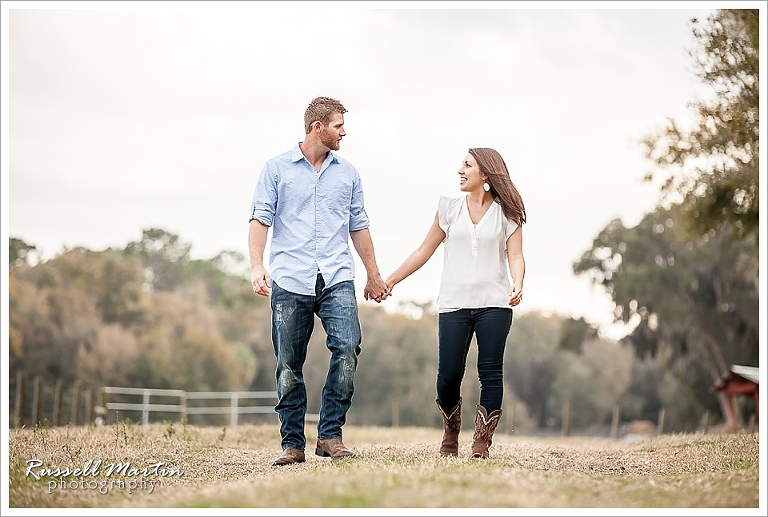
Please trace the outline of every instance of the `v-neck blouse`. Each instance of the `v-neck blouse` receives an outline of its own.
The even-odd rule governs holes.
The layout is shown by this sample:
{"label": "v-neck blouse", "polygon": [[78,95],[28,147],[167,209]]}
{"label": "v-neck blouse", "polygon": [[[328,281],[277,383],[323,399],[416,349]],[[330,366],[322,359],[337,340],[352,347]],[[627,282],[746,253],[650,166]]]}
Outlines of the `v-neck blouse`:
{"label": "v-neck blouse", "polygon": [[509,302],[510,276],[507,263],[506,242],[516,229],[518,225],[504,216],[502,208],[498,202],[493,202],[476,225],[470,218],[466,195],[456,198],[441,195],[438,205],[438,223],[445,233],[443,270],[437,302],[439,312],[447,312],[464,308],[499,307],[510,308]]}

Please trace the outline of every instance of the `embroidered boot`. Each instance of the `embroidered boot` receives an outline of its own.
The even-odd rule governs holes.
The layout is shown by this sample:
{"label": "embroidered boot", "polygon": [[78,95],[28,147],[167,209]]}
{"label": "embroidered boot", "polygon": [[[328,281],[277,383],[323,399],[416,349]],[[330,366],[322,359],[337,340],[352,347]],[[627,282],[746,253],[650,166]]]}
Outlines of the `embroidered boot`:
{"label": "embroidered boot", "polygon": [[475,431],[473,436],[472,451],[472,457],[486,459],[489,457],[489,448],[492,444],[492,437],[501,417],[502,413],[501,409],[493,411],[489,414],[483,406],[478,404],[475,421]]}
{"label": "embroidered boot", "polygon": [[454,456],[458,456],[458,439],[461,426],[461,404],[462,400],[460,396],[458,403],[447,415],[436,398],[436,402],[443,418],[444,428],[444,433],[440,448],[440,453],[442,457]]}

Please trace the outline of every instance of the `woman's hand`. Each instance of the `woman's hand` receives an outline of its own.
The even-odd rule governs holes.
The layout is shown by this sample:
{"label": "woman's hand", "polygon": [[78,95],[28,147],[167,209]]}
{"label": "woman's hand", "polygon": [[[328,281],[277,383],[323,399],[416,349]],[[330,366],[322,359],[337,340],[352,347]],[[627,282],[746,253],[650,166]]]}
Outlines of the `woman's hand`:
{"label": "woman's hand", "polygon": [[509,293],[509,306],[517,306],[522,301],[523,295],[522,286],[513,285]]}

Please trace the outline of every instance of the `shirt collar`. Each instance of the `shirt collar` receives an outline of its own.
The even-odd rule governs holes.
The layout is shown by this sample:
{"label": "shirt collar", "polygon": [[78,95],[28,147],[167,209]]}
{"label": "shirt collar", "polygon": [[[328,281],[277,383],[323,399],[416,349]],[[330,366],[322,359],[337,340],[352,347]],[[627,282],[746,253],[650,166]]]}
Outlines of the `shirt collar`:
{"label": "shirt collar", "polygon": [[[299,146],[304,142],[300,140],[294,148],[293,148],[291,156],[292,162],[296,163],[297,162],[305,158]],[[333,150],[329,150],[329,156],[326,157],[324,163],[338,162],[339,161],[337,156]]]}

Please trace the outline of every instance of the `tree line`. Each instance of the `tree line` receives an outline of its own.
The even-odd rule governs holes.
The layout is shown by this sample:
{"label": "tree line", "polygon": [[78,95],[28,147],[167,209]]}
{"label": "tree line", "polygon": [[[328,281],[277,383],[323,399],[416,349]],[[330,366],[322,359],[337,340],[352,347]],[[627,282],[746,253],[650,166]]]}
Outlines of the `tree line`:
{"label": "tree line", "polygon": [[[274,391],[274,359],[270,335],[270,309],[267,299],[254,295],[246,274],[247,262],[235,253],[224,253],[207,260],[190,260],[190,246],[161,229],[150,229],[124,248],[95,251],[82,248],[67,249],[49,260],[33,261],[35,247],[17,239],[11,238],[9,285],[9,371],[12,379],[21,371],[31,378],[39,375],[48,385],[60,379],[67,385],[77,382],[96,387],[117,386],[212,391]],[[514,404],[516,429],[550,428],[562,425],[562,406],[568,402],[573,408],[572,426],[609,425],[613,407],[620,406],[623,419],[655,420],[660,408],[667,408],[667,430],[695,430],[704,412],[720,413],[700,355],[679,350],[680,359],[660,352],[640,354],[630,338],[620,343],[602,339],[585,321],[530,312],[516,317],[510,334],[505,361],[505,408]],[[441,421],[434,402],[437,349],[437,314],[428,306],[419,320],[401,313],[389,314],[381,306],[360,306],[363,339],[354,402],[348,421],[368,425],[411,425],[440,427]],[[318,322],[312,336],[304,375],[309,389],[309,412],[319,412],[319,396],[329,355],[324,345],[325,334]],[[658,265],[658,279],[642,272],[645,286],[664,297],[674,286],[671,279],[679,275],[682,284],[691,270],[681,258],[674,267]],[[738,332],[738,315],[747,308],[726,312],[695,301],[676,309],[684,317],[674,324],[684,330],[699,303],[702,318],[719,317],[721,331],[728,322]],[[756,333],[751,347],[748,333],[737,347],[721,346],[726,357],[748,364],[740,350],[756,354]],[[466,376],[476,379],[476,352],[472,346]],[[479,387],[465,382],[463,397],[476,401]],[[656,238],[673,233],[642,232],[643,226],[625,232]],[[718,261],[701,254],[701,261],[692,261],[693,267]],[[704,274],[701,282],[713,280]]]}

